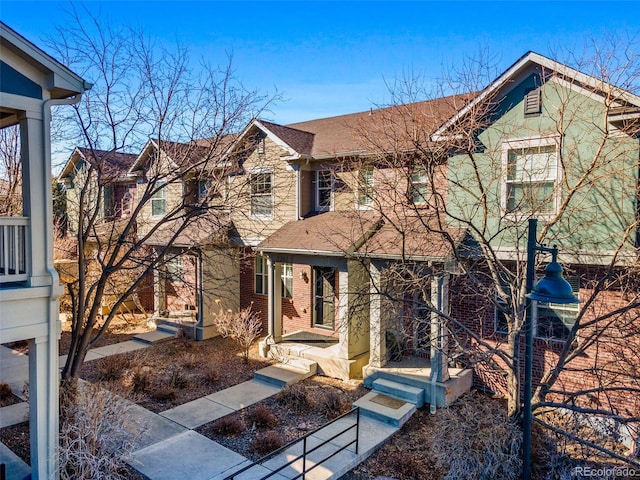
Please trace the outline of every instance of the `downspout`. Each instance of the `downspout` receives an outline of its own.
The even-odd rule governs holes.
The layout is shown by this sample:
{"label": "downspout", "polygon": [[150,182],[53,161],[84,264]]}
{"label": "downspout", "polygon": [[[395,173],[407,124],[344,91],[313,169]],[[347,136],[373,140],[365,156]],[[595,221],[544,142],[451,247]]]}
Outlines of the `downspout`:
{"label": "downspout", "polygon": [[196,286],[197,308],[197,321],[196,325],[199,326],[194,333],[194,338],[197,340],[204,340],[204,313],[203,309],[204,305],[203,298],[203,257],[202,250],[198,247],[197,264],[196,262],[197,275]]}
{"label": "downspout", "polygon": [[[437,383],[438,378],[442,369],[442,357],[441,344],[440,340],[442,335],[441,320],[437,320],[437,334],[436,339],[431,340],[436,343],[436,348],[433,349],[434,354],[432,359],[431,370],[431,391],[430,414],[436,414],[436,405]],[[442,311],[443,302],[442,301],[442,277],[438,275],[436,282],[437,287],[436,302],[436,311],[438,312]],[[434,375],[434,367],[437,368],[437,373]]]}
{"label": "downspout", "polygon": [[[50,234],[45,235],[46,259],[46,268],[51,278],[51,288],[49,298],[48,345],[48,381],[54,383],[48,389],[54,398],[47,398],[50,409],[57,412],[59,407],[59,389],[58,385],[59,373],[58,350],[57,338],[60,332],[59,313],[59,307],[54,313],[53,304],[56,304],[61,294],[59,276],[54,266],[53,257],[53,224],[44,227],[51,228]],[[44,175],[44,188],[46,202],[45,209],[45,218],[53,220],[52,184],[51,163],[50,125],[51,121],[51,107],[59,105],[73,105],[80,102],[82,92],[70,98],[64,99],[48,99],[42,102],[42,142],[43,161],[48,163],[48,175]],[[50,426],[52,430],[47,433],[48,437],[47,441],[49,445],[57,445],[59,441],[59,415],[53,415]],[[55,458],[46,460],[48,464],[46,468],[54,480],[59,478],[58,462]]]}

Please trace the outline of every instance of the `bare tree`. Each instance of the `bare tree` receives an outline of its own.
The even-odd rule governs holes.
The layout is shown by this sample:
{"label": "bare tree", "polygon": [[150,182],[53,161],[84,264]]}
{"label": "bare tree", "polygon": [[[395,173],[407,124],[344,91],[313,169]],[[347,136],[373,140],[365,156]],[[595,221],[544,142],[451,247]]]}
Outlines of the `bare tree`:
{"label": "bare tree", "polygon": [[16,127],[2,129],[0,132],[0,214],[7,215],[20,215],[22,212],[22,205],[21,184],[22,180],[20,154],[20,140],[19,129]]}
{"label": "bare tree", "polygon": [[[363,162],[378,168],[371,205],[402,240],[403,258],[384,271],[390,287],[381,292],[391,302],[437,312],[446,323],[449,348],[490,388],[507,394],[509,416],[518,417],[521,408],[523,331],[525,324],[525,289],[527,220],[536,216],[542,221],[537,242],[558,244],[566,275],[575,285],[581,306],[569,309],[547,304],[537,304],[533,406],[538,423],[547,409],[559,409],[584,419],[598,417],[599,427],[591,430],[602,439],[612,432],[637,434],[640,418],[638,362],[640,291],[638,284],[638,96],[640,89],[640,58],[628,42],[621,52],[615,41],[567,62],[573,69],[549,60],[520,76],[516,88],[479,88],[493,67],[485,58],[469,62],[442,82],[436,91],[427,92],[416,78],[406,78],[393,85],[393,107],[379,112],[378,127],[359,128],[364,150],[379,153]],[[455,258],[458,276],[452,279],[451,311],[442,311],[430,301],[424,276],[438,273],[411,260],[414,251],[435,246],[408,242],[416,236],[415,222],[429,239],[438,234]],[[561,433],[614,457],[612,449],[581,431],[559,428]],[[468,104],[452,122],[443,126],[443,107],[464,100]],[[551,259],[539,254],[536,263],[539,272]],[[419,345],[416,330],[407,334],[409,342]],[[525,101],[531,101],[531,115],[522,112]],[[417,98],[440,99],[420,104]],[[462,229],[468,237],[454,234]]]}
{"label": "bare tree", "polygon": [[[73,260],[75,280],[67,284],[72,310],[71,347],[62,373],[63,379],[76,377],[87,351],[104,333],[122,305],[143,286],[156,271],[167,271],[167,262],[175,255],[174,246],[194,244],[205,237],[223,243],[228,225],[227,205],[217,200],[225,196],[225,178],[238,167],[233,161],[220,162],[233,136],[268,103],[266,98],[253,91],[248,91],[234,78],[231,63],[221,69],[203,65],[199,73],[192,71],[186,50],[181,48],[174,52],[150,43],[141,32],[125,29],[116,30],[87,13],[72,12],[70,24],[60,28],[55,42],[50,43],[58,57],[96,84],[76,108],[74,117],[61,119],[58,129],[60,136],[83,146],[84,160],[76,165],[73,196],[67,195],[67,202],[77,213],[69,218],[69,228],[75,240],[76,256]],[[120,154],[142,151],[142,159],[132,167],[135,196],[128,204],[127,215],[112,215],[118,207],[110,204],[113,171],[109,168]],[[206,181],[207,189],[199,196],[186,194],[199,181]],[[108,296],[108,312],[102,309]]]}

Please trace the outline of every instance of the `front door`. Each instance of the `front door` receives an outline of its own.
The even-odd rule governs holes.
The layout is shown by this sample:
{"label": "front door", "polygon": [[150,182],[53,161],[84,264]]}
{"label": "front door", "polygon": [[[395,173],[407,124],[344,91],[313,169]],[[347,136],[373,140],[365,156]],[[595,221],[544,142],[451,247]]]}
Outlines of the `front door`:
{"label": "front door", "polygon": [[335,270],[332,268],[314,267],[314,319],[313,317],[314,326],[319,327],[333,329],[335,321],[335,294],[334,290],[335,280]]}

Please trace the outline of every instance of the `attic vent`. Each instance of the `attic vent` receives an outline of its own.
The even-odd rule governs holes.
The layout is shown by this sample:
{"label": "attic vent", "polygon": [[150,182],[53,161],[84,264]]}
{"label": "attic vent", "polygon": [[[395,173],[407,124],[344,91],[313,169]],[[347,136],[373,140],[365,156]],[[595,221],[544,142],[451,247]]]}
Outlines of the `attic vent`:
{"label": "attic vent", "polygon": [[263,137],[261,137],[258,142],[258,146],[257,148],[258,154],[264,154],[265,152],[265,138]]}
{"label": "attic vent", "polygon": [[524,116],[539,115],[541,112],[541,88],[536,88],[530,90],[525,93],[524,102]]}

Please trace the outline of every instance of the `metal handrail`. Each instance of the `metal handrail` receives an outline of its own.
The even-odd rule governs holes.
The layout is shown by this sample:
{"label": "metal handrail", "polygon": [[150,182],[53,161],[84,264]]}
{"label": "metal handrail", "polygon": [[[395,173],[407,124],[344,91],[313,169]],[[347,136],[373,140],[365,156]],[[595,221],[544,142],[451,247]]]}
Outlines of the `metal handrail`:
{"label": "metal handrail", "polygon": [[[305,479],[307,473],[355,443],[355,454],[358,455],[360,410],[358,406],[352,409],[322,426],[287,444],[268,454],[251,464],[246,466],[223,479],[224,480],[234,480],[235,477],[258,465],[262,464],[295,445],[301,442],[303,443],[303,452],[277,469],[262,477],[258,480],[265,480],[275,475],[284,469],[290,466],[301,458],[303,462],[302,472],[290,480],[294,480],[301,477]],[[342,435],[353,429],[356,429],[355,439],[341,447],[328,456],[324,458],[307,470],[306,465],[306,459],[307,455],[315,451]],[[341,419],[353,414],[355,411],[356,417],[356,422],[327,439],[311,449],[307,451],[307,439],[321,430],[331,425]]]}

